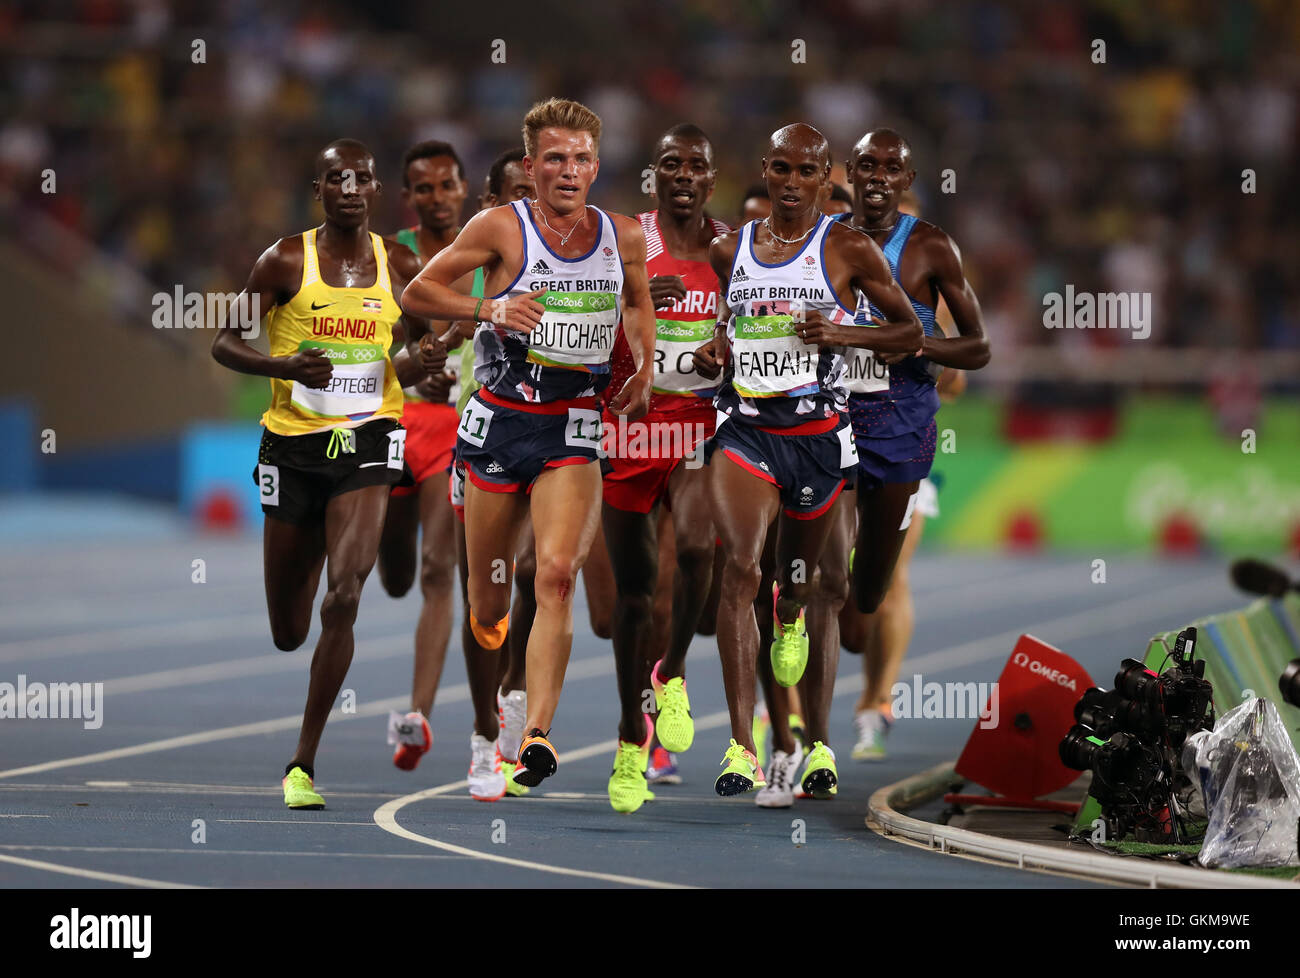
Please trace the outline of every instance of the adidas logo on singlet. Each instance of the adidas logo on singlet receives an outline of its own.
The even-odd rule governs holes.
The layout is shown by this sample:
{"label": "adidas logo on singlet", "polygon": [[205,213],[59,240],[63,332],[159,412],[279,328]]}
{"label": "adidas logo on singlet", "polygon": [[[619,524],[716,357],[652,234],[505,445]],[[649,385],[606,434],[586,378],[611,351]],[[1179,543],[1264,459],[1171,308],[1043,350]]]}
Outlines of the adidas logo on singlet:
{"label": "adidas logo on singlet", "polygon": [[732,282],[745,282],[749,280],[749,278],[744,270],[743,265],[737,267],[732,277]]}
{"label": "adidas logo on singlet", "polygon": [[529,274],[538,275],[547,275],[552,274],[552,270],[543,259],[539,259],[531,268]]}

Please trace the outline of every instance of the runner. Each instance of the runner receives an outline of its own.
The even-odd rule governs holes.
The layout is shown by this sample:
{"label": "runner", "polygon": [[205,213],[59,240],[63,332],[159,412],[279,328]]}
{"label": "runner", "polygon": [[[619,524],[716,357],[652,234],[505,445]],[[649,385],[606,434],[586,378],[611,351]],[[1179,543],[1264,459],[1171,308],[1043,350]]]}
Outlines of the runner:
{"label": "runner", "polygon": [[[327,717],[347,673],[354,650],[353,626],[364,582],[375,562],[391,486],[403,477],[405,430],[400,426],[401,387],[388,354],[394,325],[402,320],[409,349],[429,376],[443,371],[446,347],[429,335],[427,323],[403,314],[397,299],[420,268],[417,257],[400,245],[387,246],[367,227],[372,201],[381,191],[371,153],[356,140],[336,140],[318,154],[313,185],[326,217],[322,226],[280,240],[260,256],[238,301],[245,315],[232,316],[213,341],[213,359],[231,369],[270,378],[272,402],[262,421],[265,427],[254,477],[261,490],[264,521],[264,574],[272,636],[279,650],[298,649],[308,634],[315,595],[323,568],[328,586],[320,611],[322,629],[312,660],[307,699],[298,744],[281,783],[288,808],[324,809],[324,800],[314,789],[314,760]],[[232,325],[266,308],[270,356],[253,349]]]}
{"label": "runner", "polygon": [[[965,278],[959,250],[943,230],[898,210],[903,196],[915,180],[910,145],[895,131],[881,128],[863,135],[846,166],[855,197],[852,223],[879,244],[926,332],[921,356],[868,358],[860,356],[850,366],[850,413],[859,450],[857,507],[858,525],[851,575],[857,611],[870,615],[881,607],[918,503],[918,488],[932,466],[936,442],[935,415],[939,406],[932,364],[967,370],[983,368],[990,356],[978,299]],[[855,753],[862,758],[883,752],[883,741],[889,725],[888,698],[893,679],[879,691],[889,662],[896,673],[906,648],[906,636],[899,630],[880,634],[881,646],[864,668],[877,670],[870,703],[861,700],[855,721],[859,737]],[[959,335],[947,338],[936,328],[935,313],[940,297],[946,303]],[[876,322],[882,317],[867,294],[860,303]]]}
{"label": "runner", "polygon": [[[612,414],[605,414],[610,470],[604,478],[603,525],[617,593],[613,640],[621,714],[618,745],[608,791],[613,809],[632,813],[654,795],[647,791],[645,744],[651,728],[643,711],[642,690],[654,689],[657,740],[668,753],[689,749],[695,733],[685,683],[685,656],[711,582],[714,535],[700,450],[713,432],[715,381],[702,380],[694,368],[692,352],[711,337],[717,312],[717,280],[708,263],[710,242],[730,228],[704,214],[716,177],[712,144],[699,127],[682,123],[665,132],[657,144],[652,166],[659,209],[637,215],[645,235],[650,294],[658,311],[653,395],[648,415],[630,426]],[[659,517],[670,510],[675,542],[676,575],[668,620],[655,616],[656,594],[660,573]],[[615,344],[612,388],[633,371],[631,354],[624,339]],[[656,766],[660,777],[671,776],[672,759],[660,757]]]}
{"label": "runner", "polygon": [[[829,526],[828,513],[857,462],[847,418],[841,415],[843,348],[851,343],[886,352],[917,350],[922,329],[878,249],[867,237],[824,217],[817,211],[818,195],[829,177],[830,161],[826,139],[809,125],[795,124],[773,133],[763,167],[773,208],[771,217],[717,239],[709,255],[726,297],[713,340],[695,352],[697,368],[705,377],[716,377],[726,359],[727,371],[716,402],[724,415],[710,444],[710,502],[726,555],[717,628],[733,736],[714,790],[725,796],[765,786],[752,741],[757,633],[751,606],[760,584],[761,556],[769,524],[777,520],[772,663],[776,680],[786,687],[798,682],[809,662],[804,610]],[[808,756],[803,781],[817,796],[835,793],[837,778],[825,716],[833,677],[818,660],[809,672],[808,727],[815,746]],[[863,330],[852,323],[854,289],[865,291],[891,320],[876,330]]]}
{"label": "runner", "polygon": [[[400,770],[413,770],[433,742],[428,720],[438,688],[451,631],[456,550],[448,545],[454,531],[454,515],[446,490],[458,418],[452,399],[454,375],[444,374],[406,388],[402,422],[407,431],[406,459],[417,484],[393,488],[379,549],[378,570],[383,587],[393,597],[403,597],[413,584],[416,568],[416,544],[419,537],[419,574],[422,604],[416,628],[411,710],[404,717],[395,713],[390,717],[389,740],[397,746],[392,761]],[[420,222],[388,238],[414,251],[422,265],[455,238],[467,189],[462,163],[453,146],[444,142],[426,141],[409,148],[403,159],[403,202],[416,211]],[[475,733],[471,743],[471,792],[485,760],[495,766],[492,744]],[[402,343],[399,323],[394,339]]]}
{"label": "runner", "polygon": [[[637,421],[648,409],[653,366],[654,313],[645,270],[644,236],[637,221],[588,206],[585,197],[598,172],[599,117],[577,102],[555,99],[535,105],[524,119],[525,163],[537,186],[537,197],[477,214],[453,244],[434,258],[412,284],[403,301],[413,314],[445,319],[476,319],[476,377],[482,386],[465,405],[456,452],[466,474],[465,509],[470,623],[480,646],[498,649],[506,637],[513,558],[524,518],[531,514],[536,544],[536,614],[527,647],[527,721],[513,780],[532,788],[557,770],[557,755],[547,737],[557,705],[572,642],[572,592],[598,523],[600,422],[595,399],[609,383],[609,361],[620,313],[637,370],[609,405],[612,412]],[[450,283],[481,266],[489,301],[458,295]]]}

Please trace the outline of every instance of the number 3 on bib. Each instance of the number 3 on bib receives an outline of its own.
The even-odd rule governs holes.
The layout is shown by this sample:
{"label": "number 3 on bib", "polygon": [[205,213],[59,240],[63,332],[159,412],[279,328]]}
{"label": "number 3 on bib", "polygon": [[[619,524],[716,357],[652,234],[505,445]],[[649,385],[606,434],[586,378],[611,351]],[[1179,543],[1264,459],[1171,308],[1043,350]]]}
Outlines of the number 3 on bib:
{"label": "number 3 on bib", "polygon": [[471,398],[466,404],[458,431],[459,436],[468,442],[480,447],[484,445],[494,412],[476,398]]}
{"label": "number 3 on bib", "polygon": [[571,408],[568,413],[568,418],[565,431],[565,444],[571,446],[589,448],[598,448],[602,440],[602,424],[599,411]]}

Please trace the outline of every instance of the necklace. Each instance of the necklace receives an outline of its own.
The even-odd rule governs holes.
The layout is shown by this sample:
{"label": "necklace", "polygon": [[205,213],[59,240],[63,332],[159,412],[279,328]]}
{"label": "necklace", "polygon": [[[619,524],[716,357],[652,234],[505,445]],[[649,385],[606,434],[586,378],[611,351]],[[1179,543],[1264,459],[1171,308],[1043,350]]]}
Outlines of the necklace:
{"label": "necklace", "polygon": [[775,240],[787,245],[795,244],[807,237],[816,226],[816,223],[808,228],[805,232],[797,237],[790,239],[783,238],[777,234],[773,229],[770,220],[770,216],[762,221],[771,235]]}
{"label": "necklace", "polygon": [[534,202],[534,208],[547,228],[560,239],[560,247],[565,246],[570,238],[580,225],[584,224],[585,218],[586,210],[585,207],[582,216],[575,224],[568,233],[563,235],[551,226],[544,213],[540,207],[540,203]]}

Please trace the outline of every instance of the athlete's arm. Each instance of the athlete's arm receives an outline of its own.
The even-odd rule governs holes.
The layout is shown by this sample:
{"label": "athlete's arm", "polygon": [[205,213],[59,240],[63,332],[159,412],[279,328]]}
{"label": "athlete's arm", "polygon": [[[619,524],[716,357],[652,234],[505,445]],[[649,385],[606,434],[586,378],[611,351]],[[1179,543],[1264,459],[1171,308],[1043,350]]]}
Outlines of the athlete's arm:
{"label": "athlete's arm", "polygon": [[726,302],[726,295],[739,238],[738,232],[733,231],[715,238],[711,243],[709,251],[709,261],[719,281],[718,309],[713,339],[693,353],[693,360],[697,373],[708,380],[718,377],[725,363],[728,350],[726,328],[732,314]]}
{"label": "athlete's arm", "polygon": [[861,291],[884,316],[884,321],[877,326],[865,328],[852,324],[834,325],[818,312],[809,312],[799,333],[806,343],[831,346],[850,346],[886,353],[914,354],[922,349],[924,331],[907,295],[895,280],[888,263],[878,245],[868,236],[852,229],[836,225],[827,234],[836,235],[833,254],[848,265],[851,286]]}
{"label": "athlete's arm", "polygon": [[989,362],[991,351],[984,333],[980,304],[964,274],[959,249],[947,234],[938,228],[930,226],[921,242],[922,256],[932,271],[932,280],[948,307],[959,335],[954,337],[939,336],[925,337],[922,354],[937,364],[967,370],[980,369]]}
{"label": "athlete's arm", "polygon": [[[409,358],[418,362],[426,375],[432,377],[442,373],[447,357],[447,347],[433,330],[433,324],[404,311],[399,323],[405,337],[406,351]],[[387,248],[392,291],[400,306],[405,291],[414,277],[419,274],[421,267],[418,257],[406,246],[394,243]],[[440,323],[436,326],[449,327],[449,323]]]}
{"label": "athlete's arm", "polygon": [[303,254],[301,236],[282,239],[265,251],[256,262],[244,287],[217,332],[212,347],[212,356],[221,365],[242,373],[294,381],[309,387],[321,389],[329,384],[333,367],[320,350],[310,349],[287,356],[271,356],[254,349],[242,335],[238,324],[260,320],[263,312],[288,302],[298,290],[302,275]]}
{"label": "athlete's arm", "polygon": [[622,327],[636,370],[609,404],[610,413],[628,416],[629,421],[639,420],[648,411],[653,379],[656,326],[655,307],[650,294],[644,233],[638,222],[625,216],[610,214],[616,230],[617,244],[624,269]]}
{"label": "athlete's arm", "polygon": [[460,293],[451,285],[463,276],[502,258],[497,242],[519,233],[517,221],[511,209],[504,206],[480,212],[471,219],[452,243],[437,254],[411,281],[402,298],[403,309],[411,315],[442,320],[482,320],[523,332],[530,332],[541,320],[545,308],[536,300],[547,290],[540,290],[503,301],[481,300]]}

